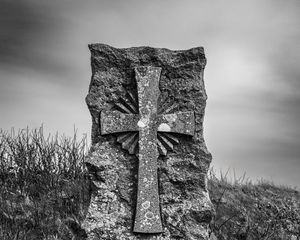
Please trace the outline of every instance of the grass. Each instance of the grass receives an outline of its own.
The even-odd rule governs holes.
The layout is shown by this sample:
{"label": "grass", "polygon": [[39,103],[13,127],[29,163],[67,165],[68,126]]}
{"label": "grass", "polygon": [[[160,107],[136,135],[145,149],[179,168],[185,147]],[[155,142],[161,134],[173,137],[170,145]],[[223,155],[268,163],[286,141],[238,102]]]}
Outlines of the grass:
{"label": "grass", "polygon": [[[0,240],[50,240],[85,239],[85,233],[80,226],[83,220],[89,203],[90,189],[89,176],[84,165],[84,161],[86,154],[86,139],[77,139],[76,132],[72,138],[57,135],[45,137],[42,128],[33,130],[25,129],[18,132],[7,132],[0,130]],[[300,239],[300,196],[299,192],[288,187],[277,186],[271,182],[261,181],[255,184],[243,176],[230,181],[227,174],[222,174],[218,179],[212,170],[209,175],[208,186],[211,199],[215,207],[216,215],[211,224],[212,239],[227,240],[275,240],[279,239],[294,240]]]}
{"label": "grass", "polygon": [[215,206],[216,214],[214,221],[210,224],[214,235],[220,240],[296,240],[300,239],[300,194],[297,190],[284,186],[278,186],[271,182],[262,180],[254,184],[250,180],[246,180],[244,176],[238,179],[234,178],[232,182],[228,178],[226,174],[217,179],[212,171],[209,176],[209,191],[212,202]]}
{"label": "grass", "polygon": [[89,201],[88,197],[89,185],[88,176],[84,166],[86,143],[85,139],[77,139],[76,134],[71,138],[54,136],[45,138],[42,128],[31,131],[27,129],[19,131],[18,133],[0,131],[0,233],[0,239],[4,240],[21,239],[71,239],[72,233],[67,225],[79,224],[83,217],[86,206]]}

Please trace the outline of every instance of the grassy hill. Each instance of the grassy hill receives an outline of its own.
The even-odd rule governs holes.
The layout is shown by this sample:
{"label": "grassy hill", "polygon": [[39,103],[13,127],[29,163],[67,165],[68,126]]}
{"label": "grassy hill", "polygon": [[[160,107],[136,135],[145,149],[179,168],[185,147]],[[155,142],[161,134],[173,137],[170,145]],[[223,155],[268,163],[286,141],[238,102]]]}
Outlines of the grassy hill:
{"label": "grassy hill", "polygon": [[240,182],[230,183],[225,177],[217,178],[212,174],[209,180],[209,190],[211,198],[216,210],[216,215],[214,220],[211,225],[212,230],[219,240],[251,240],[278,240],[276,239],[296,240],[300,239],[300,194],[297,190],[284,186],[277,186],[272,183],[264,181],[254,184],[250,182]]}
{"label": "grassy hill", "polygon": [[[86,233],[79,227],[83,220],[89,201],[90,184],[88,175],[83,164],[86,152],[86,139],[77,139],[75,134],[73,138],[54,136],[45,137],[41,129],[30,131],[26,129],[15,134],[14,132],[8,133],[0,130],[0,240],[7,240],[53,240],[84,239]],[[246,240],[256,239],[260,240],[273,239],[284,239],[293,240],[300,239],[300,193],[296,190],[264,182],[253,184],[249,182],[236,181],[232,184],[224,177],[216,178],[214,174],[210,174],[208,185],[211,198],[216,210],[216,216],[211,225],[212,232],[211,239]]]}

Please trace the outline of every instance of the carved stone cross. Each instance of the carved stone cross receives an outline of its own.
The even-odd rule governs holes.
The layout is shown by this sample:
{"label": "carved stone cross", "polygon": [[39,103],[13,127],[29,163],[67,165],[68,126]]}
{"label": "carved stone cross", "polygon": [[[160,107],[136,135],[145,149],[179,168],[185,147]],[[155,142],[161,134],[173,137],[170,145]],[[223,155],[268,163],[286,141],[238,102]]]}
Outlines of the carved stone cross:
{"label": "carved stone cross", "polygon": [[[195,131],[195,125],[194,112],[189,111],[185,112],[179,112],[171,114],[158,114],[157,104],[159,95],[159,83],[161,68],[148,66],[149,67],[139,67],[135,68],[135,72],[137,84],[138,109],[132,108],[132,113],[124,113],[117,111],[102,111],[100,117],[101,135],[126,132],[138,132],[138,144],[139,148],[138,157],[139,161],[138,176],[138,189],[136,211],[133,231],[140,233],[159,233],[163,231],[160,212],[158,185],[157,168],[157,159],[159,155],[157,144],[162,144],[157,141],[157,132],[176,133],[193,136]],[[133,149],[129,149],[129,153],[133,153]],[[132,147],[134,141],[132,137]],[[164,143],[167,143],[167,138]]]}

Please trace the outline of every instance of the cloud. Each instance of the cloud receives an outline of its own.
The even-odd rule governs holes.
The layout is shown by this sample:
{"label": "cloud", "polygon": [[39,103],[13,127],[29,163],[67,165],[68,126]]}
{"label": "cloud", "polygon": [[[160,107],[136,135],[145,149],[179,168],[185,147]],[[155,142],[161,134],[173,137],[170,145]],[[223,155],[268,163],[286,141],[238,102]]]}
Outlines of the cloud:
{"label": "cloud", "polygon": [[36,126],[41,120],[53,130],[72,132],[73,123],[81,129],[89,129],[90,119],[84,100],[88,87],[91,73],[89,63],[90,54],[87,47],[87,43],[102,42],[117,47],[125,47],[145,45],[175,49],[184,49],[204,45],[208,61],[205,71],[205,80],[208,96],[208,102],[204,124],[207,144],[214,157],[213,164],[245,169],[254,179],[263,175],[271,177],[274,172],[281,176],[281,180],[287,182],[300,182],[299,172],[300,165],[296,160],[300,155],[299,149],[300,95],[300,73],[299,69],[300,55],[300,2],[296,0],[284,1],[280,0],[222,1],[214,2],[194,0],[186,1],[174,0],[158,1],[130,0],[126,1],[96,0],[50,0],[26,0],[17,2],[0,0],[0,92],[1,126],[8,127],[12,125],[23,127],[28,122]]}
{"label": "cloud", "polygon": [[53,10],[60,10],[52,7],[54,6],[44,1],[33,1],[29,0],[25,1],[7,1],[5,0],[0,2],[0,68],[33,68],[38,71],[53,72],[61,71],[64,64],[58,61],[50,54],[51,48],[56,47],[52,40],[59,36],[62,25],[59,13]]}

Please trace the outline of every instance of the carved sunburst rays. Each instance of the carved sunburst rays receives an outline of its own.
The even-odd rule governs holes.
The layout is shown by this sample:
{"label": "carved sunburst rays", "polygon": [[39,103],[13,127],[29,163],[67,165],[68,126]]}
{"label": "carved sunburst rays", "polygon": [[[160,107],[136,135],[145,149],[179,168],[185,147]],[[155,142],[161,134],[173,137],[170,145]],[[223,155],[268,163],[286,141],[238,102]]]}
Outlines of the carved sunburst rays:
{"label": "carved sunburst rays", "polygon": [[157,135],[157,143],[158,149],[160,154],[165,156],[166,154],[167,156],[167,151],[173,150],[174,146],[174,144],[178,144],[179,142],[179,141],[176,136],[175,137],[172,133],[158,132]]}
{"label": "carved sunburst rays", "polygon": [[125,99],[121,97],[122,98],[119,98],[120,103],[115,103],[115,108],[121,112],[126,113],[131,113],[138,114],[138,103],[137,99],[131,92],[127,92],[126,96],[128,97]]}
{"label": "carved sunburst rays", "polygon": [[[167,151],[173,150],[174,146],[174,144],[178,144],[180,142],[179,141],[176,135],[172,134],[174,133],[160,132],[158,130],[157,135],[157,143],[158,149],[160,154],[165,156],[167,155]],[[171,113],[177,109],[177,104],[175,104],[172,102],[163,101],[163,103],[158,109],[158,114],[163,114]]]}
{"label": "carved sunburst rays", "polygon": [[[117,142],[121,144],[122,148],[126,150],[131,154],[136,154],[138,151],[138,143],[139,137],[138,132],[125,132],[117,134]],[[173,150],[175,144],[179,143],[177,136],[172,133],[162,132],[157,132],[157,145],[160,155],[167,155],[167,152]],[[132,92],[127,92],[126,98],[120,98],[118,103],[115,103],[115,108],[119,111],[126,114],[138,114],[138,100]],[[172,113],[177,107],[177,105],[168,102],[164,102],[158,110],[158,114],[167,113]]]}
{"label": "carved sunburst rays", "polygon": [[[122,148],[128,150],[129,154],[134,154],[138,152],[138,132],[126,132],[118,134],[117,138],[117,142],[121,144]],[[119,103],[115,103],[115,108],[121,112],[131,114],[131,113],[136,114],[138,114],[138,101],[134,94],[131,92],[127,92],[126,97],[127,98],[119,98]]]}

